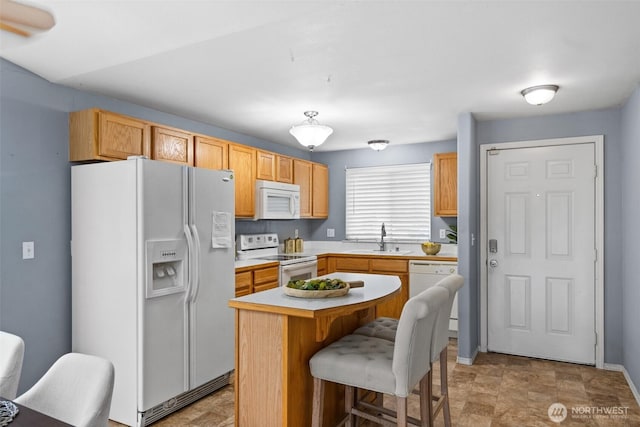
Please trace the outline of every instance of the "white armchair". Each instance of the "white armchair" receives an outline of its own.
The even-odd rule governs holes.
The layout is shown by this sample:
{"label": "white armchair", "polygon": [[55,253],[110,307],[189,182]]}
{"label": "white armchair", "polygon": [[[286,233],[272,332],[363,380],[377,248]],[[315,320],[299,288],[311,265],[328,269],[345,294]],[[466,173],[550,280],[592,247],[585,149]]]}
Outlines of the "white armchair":
{"label": "white armchair", "polygon": [[6,332],[0,331],[0,396],[9,399],[15,399],[21,374],[24,352],[24,341],[18,336]]}
{"label": "white armchair", "polygon": [[110,361],[94,356],[77,353],[68,353],[59,358],[34,386],[14,401],[18,403],[78,427],[107,427],[114,382],[114,367]]}

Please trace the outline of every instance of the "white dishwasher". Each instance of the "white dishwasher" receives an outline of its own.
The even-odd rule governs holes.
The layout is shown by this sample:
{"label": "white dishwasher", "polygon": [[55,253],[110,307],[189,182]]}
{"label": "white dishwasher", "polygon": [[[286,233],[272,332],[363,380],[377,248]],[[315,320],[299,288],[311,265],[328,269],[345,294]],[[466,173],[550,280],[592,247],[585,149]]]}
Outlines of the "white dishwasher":
{"label": "white dishwasher", "polygon": [[[409,296],[413,297],[426,289],[435,285],[446,276],[457,273],[457,262],[445,261],[417,260],[409,260]],[[457,293],[452,306],[449,325],[450,336],[457,337],[458,323],[458,312]]]}

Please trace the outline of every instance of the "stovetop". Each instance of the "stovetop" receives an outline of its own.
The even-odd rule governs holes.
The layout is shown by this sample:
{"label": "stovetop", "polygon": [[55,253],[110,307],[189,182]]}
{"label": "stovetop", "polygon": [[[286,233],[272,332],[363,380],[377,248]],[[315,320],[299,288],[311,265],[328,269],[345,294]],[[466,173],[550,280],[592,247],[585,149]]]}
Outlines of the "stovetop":
{"label": "stovetop", "polygon": [[306,255],[284,254],[277,254],[279,255],[267,256],[261,256],[260,259],[267,260],[285,261],[288,260],[304,259],[306,258],[310,259],[314,258],[314,256]]}

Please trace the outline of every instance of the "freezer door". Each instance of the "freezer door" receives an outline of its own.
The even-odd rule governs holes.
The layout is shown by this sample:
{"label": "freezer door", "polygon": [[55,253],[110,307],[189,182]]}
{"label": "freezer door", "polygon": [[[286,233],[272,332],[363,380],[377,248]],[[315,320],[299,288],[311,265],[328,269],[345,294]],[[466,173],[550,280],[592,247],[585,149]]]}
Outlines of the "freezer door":
{"label": "freezer door", "polygon": [[[138,411],[145,411],[188,390],[188,309],[187,300],[189,273],[189,251],[179,249],[188,246],[185,236],[187,185],[186,169],[175,164],[146,160],[138,160],[138,220],[141,225],[140,246],[146,251],[155,248],[155,254],[145,254],[145,263],[156,262],[156,269],[146,266],[139,266],[140,284],[138,292],[139,310],[138,334],[139,338],[138,383]],[[178,287],[163,289],[169,274],[185,279],[186,283],[177,283]],[[148,274],[164,274],[157,282],[161,284],[150,291]],[[160,262],[157,258],[171,251],[170,258],[167,262]],[[159,246],[171,244],[164,249]],[[163,266],[159,272],[157,266]]]}
{"label": "freezer door", "polygon": [[217,171],[201,168],[189,168],[190,185],[189,190],[190,199],[189,224],[193,232],[199,260],[194,264],[194,281],[190,296],[190,388],[197,387],[234,369],[234,323],[233,310],[228,307],[228,301],[234,297],[235,287],[234,253],[235,219],[233,174],[229,171]]}

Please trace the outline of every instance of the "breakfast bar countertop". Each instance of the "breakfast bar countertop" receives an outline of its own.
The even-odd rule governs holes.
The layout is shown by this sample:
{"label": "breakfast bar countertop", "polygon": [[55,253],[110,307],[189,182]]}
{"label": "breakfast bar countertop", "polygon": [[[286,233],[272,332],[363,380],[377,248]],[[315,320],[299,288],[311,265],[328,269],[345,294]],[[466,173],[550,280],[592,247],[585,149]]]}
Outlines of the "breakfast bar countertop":
{"label": "breakfast bar countertop", "polygon": [[236,298],[229,301],[229,306],[235,308],[291,315],[298,317],[314,318],[327,315],[329,311],[333,311],[348,306],[355,306],[374,302],[400,289],[401,283],[397,276],[387,276],[372,274],[337,272],[319,277],[324,278],[337,278],[347,282],[361,280],[365,283],[363,287],[353,288],[344,296],[328,298],[297,298],[285,294],[282,287],[272,289]]}

